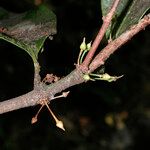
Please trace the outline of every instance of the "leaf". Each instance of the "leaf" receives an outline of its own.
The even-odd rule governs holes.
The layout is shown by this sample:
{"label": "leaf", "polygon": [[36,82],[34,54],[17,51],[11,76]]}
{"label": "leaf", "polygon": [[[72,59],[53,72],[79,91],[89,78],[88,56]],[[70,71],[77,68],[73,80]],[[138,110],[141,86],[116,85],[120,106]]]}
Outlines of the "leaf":
{"label": "leaf", "polygon": [[150,0],[133,0],[132,4],[129,9],[120,26],[116,34],[116,38],[117,37],[127,30],[128,29],[135,24],[139,23],[138,22],[144,15],[148,10],[150,7]]}
{"label": "leaf", "polygon": [[[114,38],[116,38],[128,29],[133,25],[137,23],[147,11],[150,7],[150,0],[121,0],[118,5],[117,9],[112,20],[111,24],[108,29],[106,33],[106,38],[109,38],[111,36]],[[101,0],[102,15],[104,16],[105,15],[108,13],[112,5],[115,0]]]}
{"label": "leaf", "polygon": [[[121,0],[118,5],[117,9],[113,17],[111,24],[107,30],[106,35],[107,40],[111,35],[116,24],[118,19],[124,11],[128,5],[130,0]],[[116,0],[101,0],[101,5],[102,15],[105,16],[107,15],[110,10],[112,6],[115,1]]]}
{"label": "leaf", "polygon": [[54,13],[46,6],[44,5],[40,5],[33,10],[20,14],[15,14],[7,11],[1,8],[0,9],[0,39],[6,40],[7,41],[21,48],[27,52],[32,58],[34,62],[36,62],[38,57],[38,54],[42,47],[47,37],[51,37],[52,39],[52,35],[56,34],[56,17]]}

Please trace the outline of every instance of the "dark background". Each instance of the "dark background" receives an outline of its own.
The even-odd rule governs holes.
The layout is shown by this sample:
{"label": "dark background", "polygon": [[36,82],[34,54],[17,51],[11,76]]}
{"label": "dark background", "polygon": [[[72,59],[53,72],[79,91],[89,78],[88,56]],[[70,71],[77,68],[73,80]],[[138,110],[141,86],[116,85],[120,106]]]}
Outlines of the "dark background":
{"label": "dark background", "polygon": [[[114,75],[120,75],[124,74],[124,77],[115,82],[111,83],[100,81],[88,83],[69,88],[70,92],[68,97],[64,99],[54,101],[50,104],[51,108],[58,117],[62,119],[65,125],[66,133],[55,127],[54,121],[46,109],[42,111],[36,124],[31,125],[30,121],[37,111],[39,106],[23,109],[0,115],[0,150],[24,150],[28,149],[35,150],[57,150],[109,150],[139,150],[144,149],[149,146],[148,140],[150,137],[150,112],[149,108],[150,96],[150,58],[150,31],[148,27],[141,32],[111,56],[106,62],[105,68],[107,73]],[[43,77],[49,72],[61,77],[66,75],[75,68],[74,63],[76,63],[79,51],[79,46],[84,36],[88,42],[94,39],[102,22],[101,18],[100,1],[86,0],[79,1],[71,0],[60,1],[58,0],[47,0],[46,2],[55,13],[57,17],[57,33],[52,41],[46,39],[45,46],[45,51],[40,55],[39,60],[42,67],[41,76]],[[13,45],[1,40],[0,43],[0,101],[18,96],[28,92],[33,89],[33,66],[31,58],[22,50]],[[0,6],[10,11],[20,13],[33,8],[33,3],[29,0],[0,0]],[[104,47],[105,42],[101,43]],[[110,124],[108,120],[112,121]]]}

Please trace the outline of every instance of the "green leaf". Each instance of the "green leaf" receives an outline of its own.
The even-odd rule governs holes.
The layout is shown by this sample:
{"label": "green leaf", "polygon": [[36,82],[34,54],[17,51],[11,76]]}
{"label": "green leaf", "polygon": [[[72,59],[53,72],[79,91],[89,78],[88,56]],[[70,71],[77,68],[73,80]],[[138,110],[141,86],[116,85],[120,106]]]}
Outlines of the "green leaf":
{"label": "green leaf", "polygon": [[[111,23],[108,29],[107,28],[106,37],[107,39],[111,36],[115,27],[115,26],[117,23],[118,18],[120,17],[125,10],[128,5],[130,0],[121,0],[118,5],[117,9],[114,15]],[[101,5],[102,15],[105,16],[107,15],[110,10],[112,6],[115,1],[116,0],[101,0]]]}
{"label": "green leaf", "polygon": [[20,14],[15,14],[7,11],[1,8],[0,9],[0,39],[6,40],[7,41],[19,47],[27,52],[32,58],[34,62],[36,62],[38,58],[38,54],[42,47],[47,37],[51,37],[52,39],[52,35],[56,34],[56,17],[54,13],[46,6],[44,5],[40,5],[33,10]]}
{"label": "green leaf", "polygon": [[[106,33],[106,38],[109,38],[111,36],[114,38],[116,38],[132,26],[138,22],[147,11],[150,7],[150,0],[121,0],[113,17],[111,24],[108,29]],[[109,11],[113,4],[115,0],[101,0],[102,15],[105,16]]]}

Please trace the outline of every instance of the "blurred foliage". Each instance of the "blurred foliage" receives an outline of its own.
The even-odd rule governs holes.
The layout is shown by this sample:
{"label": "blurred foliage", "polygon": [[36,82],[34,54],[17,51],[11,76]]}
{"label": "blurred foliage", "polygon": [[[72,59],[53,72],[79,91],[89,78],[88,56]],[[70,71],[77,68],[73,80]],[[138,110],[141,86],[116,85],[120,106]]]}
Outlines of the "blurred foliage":
{"label": "blurred foliage", "polygon": [[[51,102],[50,106],[57,116],[64,121],[66,132],[63,132],[55,127],[54,121],[49,115],[46,109],[40,114],[38,121],[34,126],[30,124],[31,119],[35,114],[39,106],[24,109],[0,115],[0,150],[24,150],[28,149],[37,150],[57,150],[95,150],[99,149],[104,150],[140,150],[149,147],[150,129],[150,111],[149,107],[150,91],[150,70],[149,63],[150,52],[149,48],[150,38],[150,31],[148,27],[138,35],[110,57],[105,66],[105,71],[113,75],[120,75],[124,74],[124,77],[113,83],[109,83],[101,81],[97,82],[91,82],[70,88],[70,93],[67,98]],[[100,1],[95,1],[91,0],[87,1],[83,0],[82,1],[68,0],[63,1],[55,0],[47,0],[46,2],[55,13],[58,21],[57,29],[58,33],[55,37],[53,41],[47,40],[45,44],[45,50],[42,54],[39,59],[42,69],[41,76],[43,77],[48,73],[52,73],[62,77],[66,75],[75,68],[74,63],[76,63],[79,51],[79,46],[84,36],[89,41],[93,40],[99,28],[101,21]],[[0,77],[0,97],[1,101],[26,93],[32,89],[33,71],[32,59],[22,50],[1,40],[0,45],[1,54],[0,55],[0,66],[1,70]],[[32,1],[26,0],[0,0],[0,6],[10,11],[17,12],[23,12],[34,7]],[[105,46],[105,41],[103,41],[102,46]]]}

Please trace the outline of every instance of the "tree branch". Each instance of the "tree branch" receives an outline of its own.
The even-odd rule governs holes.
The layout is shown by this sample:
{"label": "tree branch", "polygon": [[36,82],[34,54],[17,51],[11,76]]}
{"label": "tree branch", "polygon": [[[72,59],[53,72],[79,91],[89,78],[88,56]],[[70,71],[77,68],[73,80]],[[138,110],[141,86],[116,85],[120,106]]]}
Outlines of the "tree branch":
{"label": "tree branch", "polygon": [[34,62],[34,89],[39,88],[40,82],[41,84],[40,70],[40,66],[38,62]]}
{"label": "tree branch", "polygon": [[32,89],[34,90],[30,92],[21,96],[7,100],[6,101],[0,102],[0,114],[8,112],[22,108],[33,106],[39,104],[41,100],[46,99],[48,98],[49,100],[50,101],[54,99],[54,95],[57,93],[59,93],[64,90],[70,87],[84,82],[83,75],[83,73],[78,69],[76,69],[73,71],[68,75],[64,78],[63,78],[55,83],[48,85],[44,85],[39,88]]}
{"label": "tree branch", "polygon": [[99,31],[93,43],[91,48],[85,58],[82,64],[80,64],[84,67],[82,68],[88,68],[89,65],[99,45],[101,41],[104,36],[106,31],[110,24],[113,16],[116,10],[120,0],[116,0],[112,6],[112,8],[111,8],[109,13],[105,16],[103,16],[103,22],[102,26]]}
{"label": "tree branch", "polygon": [[150,24],[150,14],[149,14],[143,18],[139,23],[133,26],[127,31],[121,35],[116,39],[115,40],[110,42],[104,49],[99,52],[99,53],[93,60],[89,67],[89,72],[92,72],[100,66],[104,64],[104,63],[109,57],[112,53],[113,53],[120,47],[128,41],[135,35],[140,31]]}
{"label": "tree branch", "polygon": [[[49,98],[50,101],[54,99],[54,95],[72,86],[85,82],[83,78],[83,74],[84,75],[81,69],[77,67],[77,68],[64,78],[61,79],[53,84],[47,85],[42,84],[40,87],[41,88],[36,88],[32,91],[24,95],[8,100],[1,102],[0,103],[0,114],[15,110],[22,108],[33,106],[38,104],[41,100]],[[88,73],[92,72],[104,63],[112,53],[113,53],[121,46],[128,41],[136,34],[141,30],[143,30],[146,26],[150,25],[150,14],[149,14],[143,18],[137,25],[135,25],[129,30],[124,33],[119,37],[113,41],[108,44],[94,59],[90,65],[89,68],[90,69]]]}

